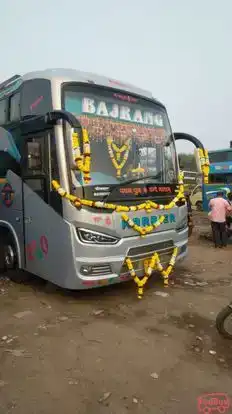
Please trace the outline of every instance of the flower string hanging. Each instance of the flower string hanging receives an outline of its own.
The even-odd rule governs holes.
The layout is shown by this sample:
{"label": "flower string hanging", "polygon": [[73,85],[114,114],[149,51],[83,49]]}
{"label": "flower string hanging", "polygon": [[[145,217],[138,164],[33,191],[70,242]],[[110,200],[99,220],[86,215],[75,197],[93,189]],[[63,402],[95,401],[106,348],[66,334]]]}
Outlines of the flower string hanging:
{"label": "flower string hanging", "polygon": [[121,217],[129,226],[130,227],[136,231],[143,237],[147,234],[151,233],[152,231],[157,229],[164,221],[165,220],[165,216],[160,216],[156,223],[154,223],[154,224],[142,227],[138,225],[132,220],[129,218],[127,214],[123,213]]}
{"label": "flower string hanging", "polygon": [[167,210],[171,209],[175,206],[178,201],[185,199],[184,192],[183,179],[183,175],[181,172],[179,175],[178,182],[179,182],[176,196],[173,199],[169,204],[165,205],[156,203],[150,200],[149,200],[137,205],[128,206],[124,205],[116,205],[112,203],[107,203],[100,201],[94,201],[86,199],[81,199],[76,196],[71,195],[64,190],[60,185],[58,181],[54,180],[51,182],[54,188],[60,195],[68,200],[74,204],[77,208],[88,207],[93,208],[110,210],[118,212],[132,212],[144,210],[149,213],[153,210]]}
{"label": "flower string hanging", "polygon": [[158,253],[156,253],[156,267],[158,271],[160,271],[163,277],[164,281],[164,287],[168,287],[169,277],[169,276],[171,273],[175,264],[178,252],[178,248],[176,247],[175,247],[171,258],[168,265],[167,269],[164,269],[160,261]]}
{"label": "flower string hanging", "polygon": [[[108,136],[107,140],[107,144],[109,155],[114,166],[117,172],[117,178],[121,177],[121,171],[122,169],[125,165],[127,161],[129,155],[130,145],[130,139],[127,140],[126,143],[119,147],[114,143],[112,138]],[[115,151],[116,155],[116,160],[115,158],[113,150]],[[122,160],[120,163],[121,155],[122,156]],[[124,153],[123,157],[122,155],[123,151]]]}
{"label": "flower string hanging", "polygon": [[76,168],[82,172],[83,174],[84,183],[88,184],[91,180],[90,174],[91,160],[90,144],[87,130],[83,128],[83,154],[82,156],[81,151],[78,133],[74,132],[72,135],[72,148],[74,161],[76,165]]}
{"label": "flower string hanging", "polygon": [[142,279],[137,276],[130,258],[126,258],[126,263],[131,276],[136,284],[138,288],[138,298],[141,299],[143,295],[144,291],[144,287],[152,273],[157,269],[162,274],[164,281],[164,286],[166,287],[168,286],[169,278],[175,264],[178,252],[178,249],[179,248],[175,247],[167,268],[168,269],[164,269],[160,261],[160,260],[159,256],[157,252],[154,253],[151,259],[148,264],[144,266],[145,270],[145,274]]}
{"label": "flower string hanging", "polygon": [[203,180],[205,184],[208,184],[209,168],[210,164],[209,161],[208,152],[206,149],[198,148],[198,152],[201,166],[201,168],[203,176]]}

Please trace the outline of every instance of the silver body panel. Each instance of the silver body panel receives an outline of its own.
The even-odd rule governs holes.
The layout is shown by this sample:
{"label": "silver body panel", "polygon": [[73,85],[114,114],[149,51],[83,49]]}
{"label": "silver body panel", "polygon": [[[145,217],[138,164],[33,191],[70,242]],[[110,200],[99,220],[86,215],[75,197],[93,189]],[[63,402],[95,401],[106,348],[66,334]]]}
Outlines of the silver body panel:
{"label": "silver body panel", "polygon": [[[67,201],[63,199],[63,218],[58,214],[24,183],[24,204],[22,198],[22,183],[20,178],[9,171],[7,179],[14,189],[15,193],[13,205],[9,208],[3,206],[1,210],[1,221],[7,223],[8,227],[13,228],[16,235],[21,267],[64,288],[75,289],[83,289],[100,286],[102,284],[114,283],[131,278],[122,266],[127,255],[131,256],[135,262],[151,256],[157,249],[164,258],[163,262],[167,263],[173,249],[170,245],[170,242],[181,249],[177,260],[181,260],[187,255],[188,227],[177,233],[176,228],[187,216],[187,206],[176,208],[164,213],[169,215],[169,222],[163,224],[154,232],[142,238],[132,229],[123,227],[120,213],[99,212],[95,210],[85,208],[78,210]],[[141,90],[131,85],[112,83],[108,78],[77,71],[56,69],[45,71],[35,72],[23,76],[24,80],[36,78],[51,79],[53,109],[61,109],[61,84],[65,82],[93,82],[98,85],[116,88],[148,98],[153,99],[149,92]],[[70,192],[62,124],[54,128],[61,185],[66,191]],[[76,231],[77,227],[91,230],[120,238],[119,244],[114,245],[88,245],[81,242],[78,237]],[[157,213],[136,212],[128,214],[132,218],[152,217]],[[85,276],[81,270],[81,266],[93,266],[93,271],[90,276]],[[41,237],[46,238],[47,244],[47,254],[41,253]],[[130,251],[134,248],[138,248],[137,252],[131,255]],[[106,227],[105,217],[111,217]],[[34,249],[33,259],[32,260],[30,246]],[[141,263],[138,263],[138,271],[141,272]],[[175,217],[175,221],[170,220],[170,216]],[[25,227],[23,225],[23,215]],[[162,214],[161,210],[158,215]]]}

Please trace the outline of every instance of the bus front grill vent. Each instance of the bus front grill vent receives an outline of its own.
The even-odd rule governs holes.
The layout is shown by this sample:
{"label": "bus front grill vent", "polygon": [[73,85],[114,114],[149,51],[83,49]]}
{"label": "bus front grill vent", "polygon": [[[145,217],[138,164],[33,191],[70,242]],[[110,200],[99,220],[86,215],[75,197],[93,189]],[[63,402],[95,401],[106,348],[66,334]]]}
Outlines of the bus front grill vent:
{"label": "bus front grill vent", "polygon": [[96,276],[101,276],[108,275],[112,274],[112,270],[110,264],[100,264],[98,265],[82,265],[80,271],[82,275],[91,277]]}

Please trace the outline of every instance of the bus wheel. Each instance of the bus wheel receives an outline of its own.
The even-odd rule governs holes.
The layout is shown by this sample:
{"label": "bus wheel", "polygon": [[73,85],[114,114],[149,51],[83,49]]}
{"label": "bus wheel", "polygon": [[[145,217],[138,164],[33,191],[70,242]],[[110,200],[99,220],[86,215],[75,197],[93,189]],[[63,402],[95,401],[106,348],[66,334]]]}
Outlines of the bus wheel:
{"label": "bus wheel", "polygon": [[202,203],[203,202],[199,201],[196,203],[196,207],[197,211],[202,211]]}
{"label": "bus wheel", "polygon": [[3,250],[4,266],[4,270],[6,274],[6,276],[14,282],[17,283],[24,283],[28,281],[30,277],[30,275],[26,272],[18,267],[18,257],[16,248],[15,243],[12,236],[8,233],[7,233],[4,238]]}

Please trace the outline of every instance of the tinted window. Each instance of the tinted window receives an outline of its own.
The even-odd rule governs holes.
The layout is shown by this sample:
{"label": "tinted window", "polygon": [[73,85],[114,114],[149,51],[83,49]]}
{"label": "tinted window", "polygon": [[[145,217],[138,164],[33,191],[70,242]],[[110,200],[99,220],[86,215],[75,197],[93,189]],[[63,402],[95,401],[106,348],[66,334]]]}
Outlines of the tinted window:
{"label": "tinted window", "polygon": [[7,100],[5,99],[0,101],[0,125],[4,124],[5,122],[6,124],[7,118]]}
{"label": "tinted window", "polygon": [[26,148],[26,155],[25,172],[29,175],[44,175],[46,171],[45,162],[47,147],[45,143],[45,141],[47,141],[46,137],[39,137],[37,138],[31,138],[27,141]]}
{"label": "tinted window", "polygon": [[209,153],[209,159],[211,163],[216,163],[223,162],[232,161],[232,151],[230,150],[224,150],[226,151],[215,152]]}
{"label": "tinted window", "polygon": [[10,100],[10,121],[15,121],[20,119],[20,93],[17,93],[11,97]]}
{"label": "tinted window", "polygon": [[21,117],[25,117],[33,115],[42,115],[52,110],[51,84],[50,81],[43,79],[36,79],[24,82],[22,89],[21,108]]}
{"label": "tinted window", "polygon": [[211,184],[218,183],[231,184],[232,182],[232,174],[230,173],[226,174],[210,174],[209,177],[209,183]]}

